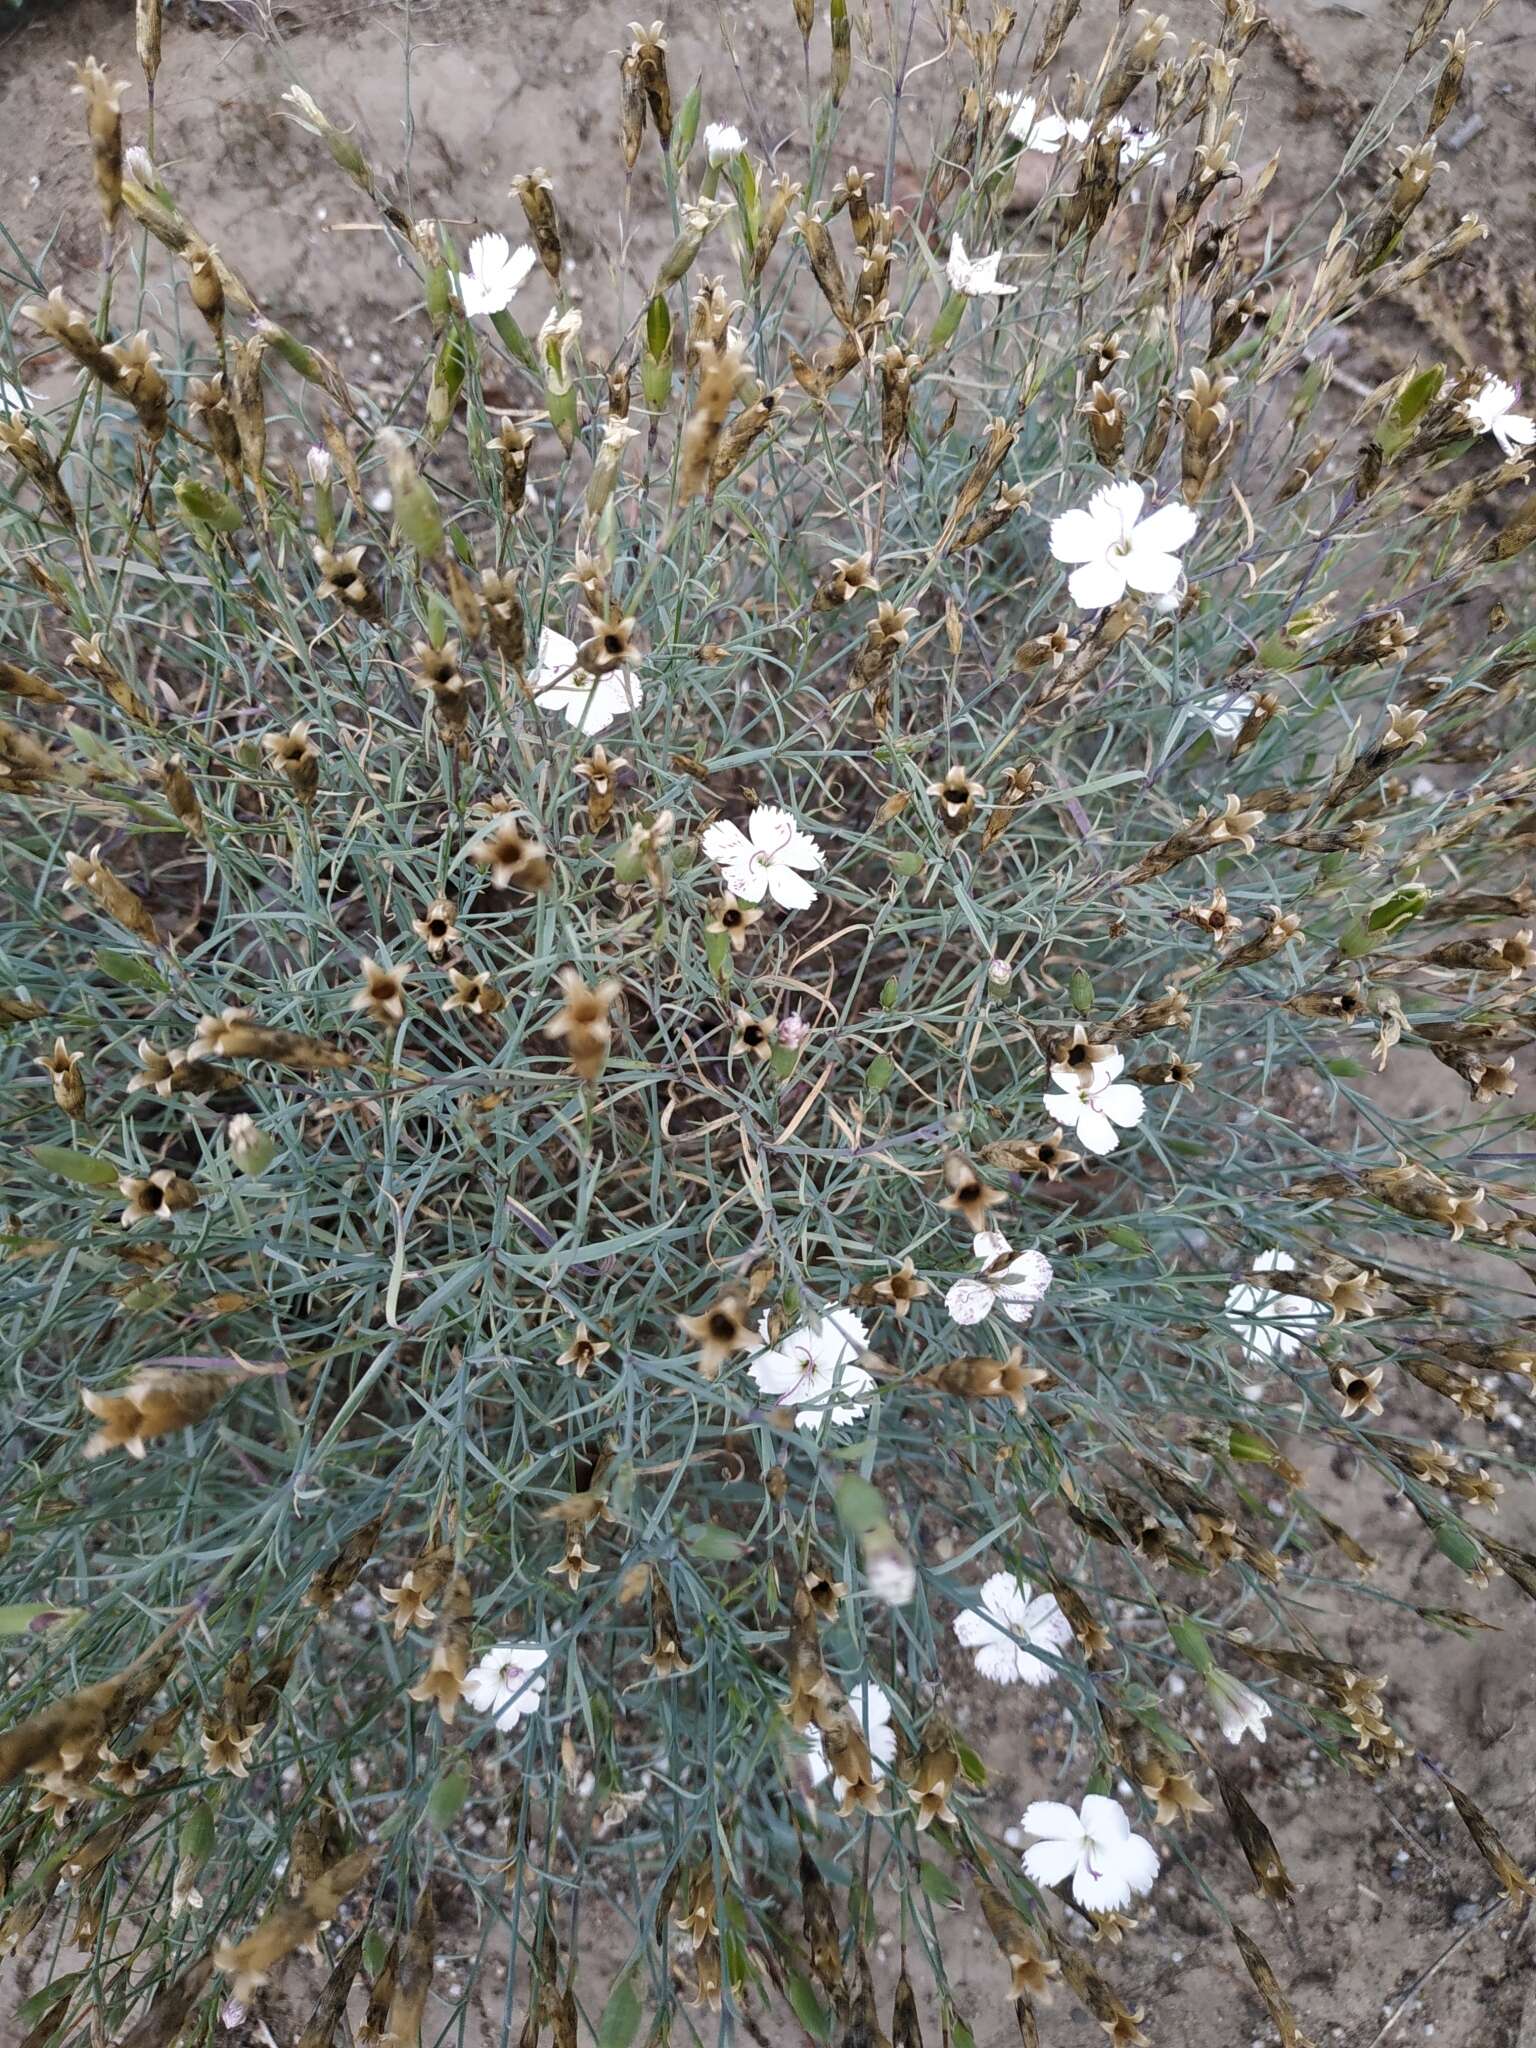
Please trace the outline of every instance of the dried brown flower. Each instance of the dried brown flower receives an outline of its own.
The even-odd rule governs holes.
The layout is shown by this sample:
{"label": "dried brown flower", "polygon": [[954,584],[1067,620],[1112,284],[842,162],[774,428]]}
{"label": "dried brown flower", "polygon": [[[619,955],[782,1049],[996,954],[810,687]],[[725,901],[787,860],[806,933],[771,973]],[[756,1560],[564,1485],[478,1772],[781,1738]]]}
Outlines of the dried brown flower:
{"label": "dried brown flower", "polygon": [[946,1156],[943,1167],[943,1183],[946,1191],[938,1205],[945,1210],[961,1215],[974,1234],[988,1229],[988,1214],[991,1209],[1006,1202],[1006,1194],[983,1183],[970,1160],[962,1153],[954,1152]]}
{"label": "dried brown flower", "polygon": [[716,1380],[722,1367],[735,1353],[757,1348],[762,1340],[746,1320],[750,1305],[746,1296],[734,1289],[726,1289],[706,1310],[693,1314],[677,1314],[676,1319],[680,1331],[698,1350],[697,1368],[706,1380]]}

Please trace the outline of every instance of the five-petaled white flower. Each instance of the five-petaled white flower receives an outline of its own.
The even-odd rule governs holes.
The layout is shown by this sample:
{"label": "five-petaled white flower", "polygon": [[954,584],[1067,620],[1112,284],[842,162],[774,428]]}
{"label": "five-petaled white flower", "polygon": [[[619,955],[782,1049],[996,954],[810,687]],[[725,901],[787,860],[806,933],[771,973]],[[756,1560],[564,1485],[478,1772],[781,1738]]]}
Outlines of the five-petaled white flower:
{"label": "five-petaled white flower", "polygon": [[984,257],[969,257],[957,232],[952,237],[947,262],[947,279],[952,290],[970,297],[1011,295],[1018,290],[1017,286],[1000,283],[996,274],[1003,252],[996,252]]}
{"label": "five-petaled white flower", "polygon": [[785,910],[805,909],[815,902],[817,893],[804,874],[822,869],[824,858],[808,833],[800,828],[792,814],[778,807],[759,805],[749,815],[746,831],[724,819],[709,826],[701,837],[702,852],[719,867],[727,890],[743,902],[760,903],[766,895]]}
{"label": "five-petaled white flower", "polygon": [[1056,1089],[1046,1092],[1041,1100],[1046,1113],[1060,1126],[1074,1130],[1078,1139],[1095,1154],[1103,1157],[1118,1149],[1117,1129],[1132,1129],[1142,1121],[1147,1106],[1141,1088],[1119,1079],[1125,1065],[1124,1055],[1112,1047],[1106,1056],[1080,1068],[1057,1064],[1049,1072]]}
{"label": "five-petaled white flower", "polygon": [[1050,551],[1056,560],[1074,567],[1068,583],[1073,600],[1084,609],[1097,610],[1118,603],[1128,587],[1145,595],[1166,595],[1176,589],[1184,572],[1176,554],[1193,538],[1200,521],[1186,505],[1174,501],[1143,517],[1145,493],[1137,482],[1125,480],[1105,484],[1092,495],[1086,508],[1072,509],[1053,519],[1050,529]]}
{"label": "five-petaled white flower", "polygon": [[505,1733],[513,1729],[521,1718],[532,1714],[539,1708],[546,1681],[542,1671],[550,1656],[546,1647],[530,1641],[497,1644],[464,1677],[462,1691],[471,1708],[494,1715],[495,1725]]}
{"label": "five-petaled white flower", "polygon": [[709,165],[719,167],[744,154],[747,146],[746,139],[734,125],[720,123],[706,125],[704,133],[704,144]]}
{"label": "five-petaled white flower", "polygon": [[1255,707],[1255,699],[1244,691],[1219,689],[1205,694],[1195,700],[1190,708],[1210,729],[1216,739],[1234,740]]}
{"label": "five-petaled white flower", "polygon": [[1071,1640],[1071,1627],[1053,1594],[1038,1594],[1014,1574],[1005,1571],[991,1575],[980,1588],[980,1610],[967,1610],[956,1616],[952,1626],[959,1643],[975,1652],[974,1662],[979,1675],[1001,1686],[1018,1682],[1030,1687],[1045,1685],[1056,1675],[1056,1667],[1034,1651],[1058,1652]]}
{"label": "five-petaled white flower", "polygon": [[765,1347],[750,1361],[749,1375],[775,1405],[794,1409],[797,1427],[815,1431],[824,1421],[841,1424],[857,1421],[868,1410],[866,1396],[875,1385],[872,1375],[858,1361],[869,1348],[868,1330],[859,1316],[848,1308],[839,1308],[791,1330],[776,1341],[770,1340],[766,1320],[761,1328]]}
{"label": "five-petaled white flower", "polygon": [[[1225,1315],[1251,1358],[1266,1361],[1282,1361],[1296,1354],[1305,1336],[1330,1320],[1326,1307],[1312,1299],[1244,1281],[1234,1285],[1225,1297]],[[1282,1250],[1270,1250],[1255,1257],[1251,1263],[1255,1272],[1283,1272],[1295,1270],[1295,1260]]]}
{"label": "five-petaled white flower", "polygon": [[1229,1744],[1238,1745],[1250,1733],[1262,1744],[1266,1741],[1265,1724],[1272,1714],[1269,1705],[1255,1690],[1214,1665],[1205,1675],[1205,1681],[1224,1736]]}
{"label": "five-petaled white flower", "polygon": [[1025,1873],[1041,1888],[1051,1888],[1071,1877],[1073,1898],[1085,1911],[1100,1913],[1123,1911],[1134,1897],[1149,1893],[1158,1875],[1159,1859],[1150,1842],[1132,1833],[1128,1817],[1115,1799],[1091,1793],[1083,1798],[1079,1813],[1066,1804],[1050,1801],[1032,1802],[1021,1819],[1025,1831],[1042,1838],[1026,1849],[1022,1860]]}
{"label": "five-petaled white flower", "polygon": [[490,233],[475,237],[470,245],[468,268],[457,276],[456,285],[466,316],[491,315],[505,310],[527,278],[536,260],[534,249],[526,243],[513,250],[505,235]]}
{"label": "five-petaled white flower", "polygon": [[[846,1699],[850,1717],[863,1735],[870,1755],[872,1781],[878,1782],[895,1759],[897,1733],[892,1721],[892,1702],[882,1688],[872,1681],[863,1681],[850,1689]],[[831,1773],[820,1731],[812,1726],[804,1737],[809,1775],[812,1786],[822,1785]],[[834,1775],[832,1779],[832,1796],[841,1805],[847,1789],[845,1781]]]}
{"label": "five-petaled white flower", "polygon": [[1506,457],[1514,459],[1536,444],[1536,420],[1515,412],[1513,408],[1520,394],[1517,387],[1497,377],[1487,375],[1478,391],[1462,402],[1462,410],[1468,422],[1479,435],[1491,434]]}
{"label": "five-petaled white flower", "polygon": [[966,1327],[980,1322],[996,1307],[1015,1323],[1027,1323],[1052,1283],[1053,1273],[1049,1261],[1037,1249],[1028,1248],[1014,1256],[1007,1237],[995,1230],[975,1234],[972,1248],[983,1269],[978,1275],[956,1280],[946,1293],[945,1306],[952,1319]]}
{"label": "five-petaled white flower", "polygon": [[1068,119],[1047,109],[1032,96],[1019,93],[998,94],[999,101],[1010,110],[1007,134],[1025,150],[1051,155],[1058,154],[1067,139],[1085,141],[1089,130],[1086,121]]}
{"label": "five-petaled white flower", "polygon": [[577,644],[547,625],[541,632],[535,667],[528,680],[535,703],[542,709],[560,713],[569,723],[587,737],[598,733],[639,706],[644,691],[635,671],[621,667],[595,677],[579,668]]}

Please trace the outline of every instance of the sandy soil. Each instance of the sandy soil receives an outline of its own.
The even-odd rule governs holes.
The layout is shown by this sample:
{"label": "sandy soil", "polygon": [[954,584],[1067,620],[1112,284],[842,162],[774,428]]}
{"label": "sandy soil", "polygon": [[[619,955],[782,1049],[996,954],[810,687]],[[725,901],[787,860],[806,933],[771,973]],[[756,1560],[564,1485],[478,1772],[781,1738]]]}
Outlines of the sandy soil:
{"label": "sandy soil", "polygon": [[[337,120],[353,121],[383,180],[412,214],[518,230],[511,175],[541,162],[554,173],[572,269],[594,333],[615,336],[635,313],[641,280],[672,236],[647,154],[623,214],[594,211],[591,195],[616,155],[616,52],[629,8],[574,0],[492,0],[341,7],[308,0],[177,0],[157,100],[158,158],[189,213],[249,280],[268,311],[330,347],[355,383],[387,392],[427,329],[362,198],[279,109],[283,88],[300,80]],[[1304,1742],[1282,1729],[1239,1770],[1279,1840],[1302,1897],[1289,1917],[1259,1903],[1216,1815],[1189,1830],[1144,1925],[1105,1964],[1165,2048],[1242,2048],[1275,2036],[1224,1931],[1215,1895],[1235,1902],[1292,1995],[1305,2032],[1331,2048],[1423,2041],[1514,2048],[1536,2043],[1536,1982],[1527,1930],[1491,1909],[1495,1890],[1432,1775],[1410,1767],[1382,1793],[1319,1767]],[[1536,1681],[1528,1606],[1506,1581],[1478,1596],[1436,1557],[1386,1588],[1408,1603],[1361,1634],[1322,1613],[1318,1635],[1336,1651],[1394,1675],[1390,1699],[1411,1738],[1479,1802],[1529,1864],[1536,1835]],[[1342,367],[1366,384],[1400,353],[1467,350],[1513,375],[1536,366],[1536,223],[1529,207],[1536,0],[1506,0],[1479,33],[1485,49],[1446,137],[1448,205],[1484,212],[1497,230],[1483,286],[1425,314],[1428,330],[1402,308]],[[67,93],[67,61],[92,52],[133,79],[132,10],[121,0],[82,0],[0,15],[0,217],[33,252],[52,241],[47,280],[89,278],[98,247],[77,103]],[[1282,212],[1314,193],[1334,163],[1351,96],[1391,76],[1411,7],[1394,0],[1277,0],[1304,56],[1255,46],[1248,154],[1285,150],[1276,201]],[[676,0],[670,10],[673,77],[704,75],[707,113],[746,125],[758,147],[792,165],[802,149],[801,54],[789,0]],[[986,1802],[999,1827],[1051,1787],[1066,1728],[1039,1704],[967,1684],[956,1666],[958,1715],[998,1770]],[[955,1925],[955,1966],[980,2048],[1017,2040],[1002,1970],[984,1934]],[[1400,1509],[1341,1469],[1326,1481],[1344,1518],[1373,1550],[1417,1560],[1426,1546]],[[856,62],[847,149],[866,163],[883,163],[890,120],[876,75]],[[926,148],[937,73],[912,88],[896,152],[897,193]],[[1501,1631],[1463,1638],[1419,1620],[1412,1606],[1474,1607]],[[234,2048],[294,2039],[292,2008],[276,1998],[262,2024],[222,2036]],[[1088,0],[1061,70],[1097,47],[1115,11],[1110,0]],[[1047,2048],[1099,2035],[1061,1996],[1042,2023]],[[1162,0],[1181,36],[1213,31],[1216,9],[1197,0]],[[1424,1109],[1460,1105],[1433,1067],[1413,1073]],[[1531,1541],[1531,1500],[1511,1494],[1501,1519],[1508,1539]],[[919,8],[914,59],[934,49],[933,6]],[[135,134],[142,133],[143,86],[127,96]],[[538,278],[528,288],[528,326],[545,308]],[[502,2038],[499,2023],[465,2039],[478,2048]]]}

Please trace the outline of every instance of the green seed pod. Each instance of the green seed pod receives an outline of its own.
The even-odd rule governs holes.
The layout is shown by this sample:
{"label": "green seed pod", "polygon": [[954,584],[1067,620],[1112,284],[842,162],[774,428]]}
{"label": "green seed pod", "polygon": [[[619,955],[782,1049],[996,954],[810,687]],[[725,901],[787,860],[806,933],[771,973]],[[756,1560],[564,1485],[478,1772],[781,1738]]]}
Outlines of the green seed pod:
{"label": "green seed pod", "polygon": [[240,505],[226,494],[196,479],[184,478],[175,483],[174,492],[180,510],[190,525],[204,527],[219,533],[232,533],[244,523],[245,515]]}
{"label": "green seed pod", "polygon": [[671,314],[665,298],[658,296],[651,300],[647,310],[645,328],[645,350],[641,371],[642,390],[647,404],[654,412],[664,411],[669,401],[673,375]]}

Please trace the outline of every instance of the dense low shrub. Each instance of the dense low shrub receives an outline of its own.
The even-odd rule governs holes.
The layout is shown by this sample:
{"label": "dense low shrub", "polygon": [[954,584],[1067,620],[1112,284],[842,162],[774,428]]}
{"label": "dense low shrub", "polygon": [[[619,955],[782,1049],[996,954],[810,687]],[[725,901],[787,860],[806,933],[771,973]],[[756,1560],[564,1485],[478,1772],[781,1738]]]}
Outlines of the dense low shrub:
{"label": "dense low shrub", "polygon": [[[883,168],[849,169],[834,132],[854,53],[836,0],[828,78],[812,0],[796,5],[817,56],[805,151],[775,169],[669,80],[664,39],[637,27],[618,78],[619,155],[593,164],[586,209],[659,160],[678,238],[627,329],[597,334],[564,290],[559,195],[536,170],[518,184],[526,245],[407,217],[388,173],[301,91],[287,105],[377,208],[433,337],[387,407],[354,391],[315,337],[272,320],[196,226],[198,175],[124,148],[117,85],[81,67],[109,265],[93,308],[18,241],[7,264],[0,771],[6,793],[7,1565],[0,1945],[43,1957],[28,2043],[161,2047],[311,1981],[307,2048],[331,2041],[350,1990],[361,2040],[430,2044],[504,1998],[500,2040],[686,2038],[882,2037],[865,1945],[880,1922],[932,1976],[947,2041],[972,2038],[945,1980],[942,1907],[982,1916],[1008,1961],[1025,2039],[1053,1986],[1128,2043],[1138,2022],[1088,1953],[1225,1817],[1268,1900],[1291,1884],[1227,1748],[1285,1725],[1367,1778],[1412,1762],[1412,1690],[1344,1653],[1340,1615],[1375,1562],[1311,1491],[1338,1456],[1410,1505],[1403,1533],[1442,1552],[1447,1626],[1464,1580],[1536,1586],[1536,1560],[1491,1533],[1502,1456],[1480,1430],[1534,1370],[1511,1305],[1530,1236],[1507,1134],[1529,1012],[1531,769],[1507,749],[1533,658],[1507,597],[1536,523],[1516,394],[1481,372],[1427,366],[1355,401],[1329,388],[1337,335],[1463,252],[1482,229],[1422,225],[1466,51],[1427,6],[1396,90],[1303,218],[1275,221],[1241,131],[1240,73],[1256,12],[1228,0],[1216,43],[1186,48],[1124,8],[1092,87],[1048,97],[1072,0],[1022,33],[949,8],[955,90],[918,204],[892,205],[901,93]],[[1013,1849],[989,1830],[971,1703],[990,1684],[1036,1688],[1077,1730]],[[1396,1113],[1413,1047],[1466,1082],[1466,1112],[1438,1127]],[[1259,1946],[1233,1927],[1284,2040],[1295,2026]],[[1512,1892],[1530,1884],[1459,1792],[1477,1845]],[[581,1935],[600,1903],[620,1951],[584,1964]],[[920,2039],[905,1963],[889,2033]],[[480,1966],[504,1930],[505,1993]]]}

